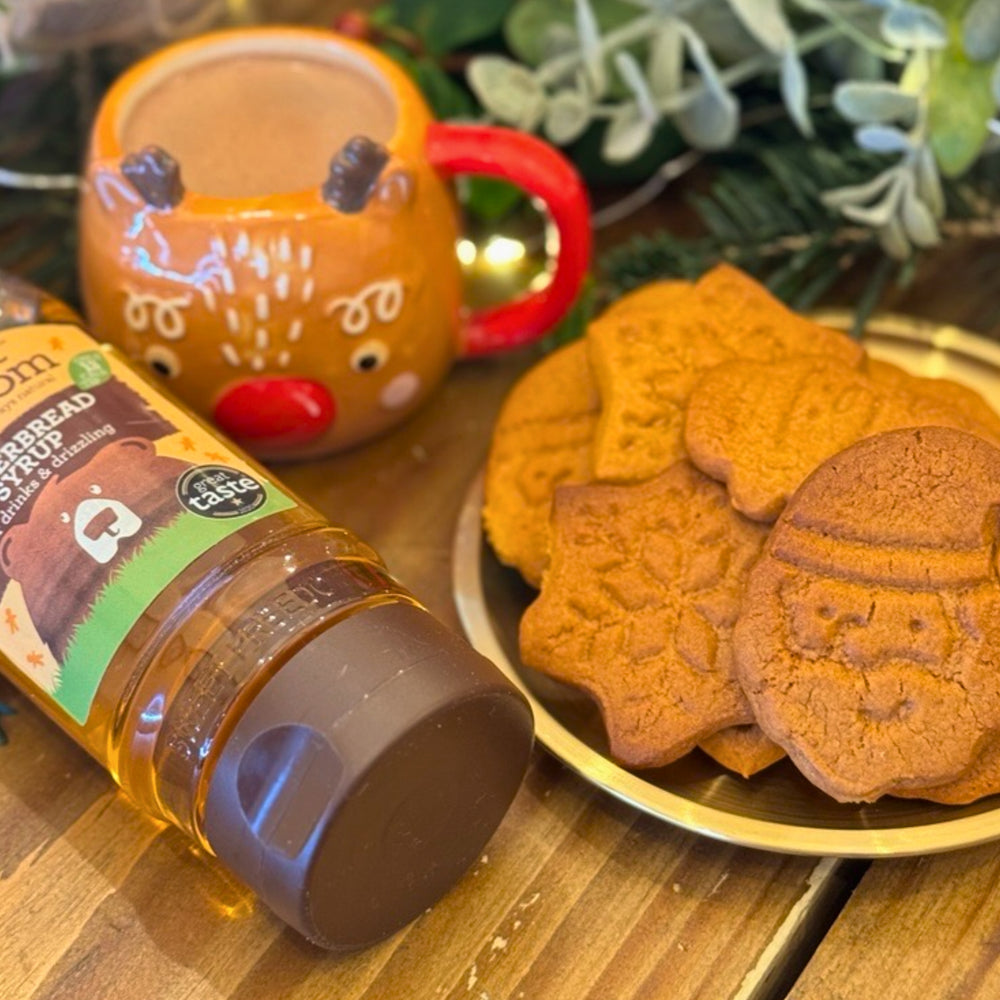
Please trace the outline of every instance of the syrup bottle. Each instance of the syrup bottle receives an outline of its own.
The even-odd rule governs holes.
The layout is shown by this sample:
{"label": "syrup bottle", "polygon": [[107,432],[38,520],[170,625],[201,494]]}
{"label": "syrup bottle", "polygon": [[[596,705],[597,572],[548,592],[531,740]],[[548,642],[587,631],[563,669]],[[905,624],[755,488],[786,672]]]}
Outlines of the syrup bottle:
{"label": "syrup bottle", "polygon": [[479,855],[520,785],[532,741],[532,719],[525,700],[497,669],[441,624],[390,576],[375,551],[292,496],[259,467],[161,392],[113,351],[88,337],[70,310],[17,279],[0,274],[0,621],[0,669],[36,705],[101,763],[139,807],[180,827],[246,882],[277,914],[315,943],[334,949],[360,948],[394,932],[437,900]]}

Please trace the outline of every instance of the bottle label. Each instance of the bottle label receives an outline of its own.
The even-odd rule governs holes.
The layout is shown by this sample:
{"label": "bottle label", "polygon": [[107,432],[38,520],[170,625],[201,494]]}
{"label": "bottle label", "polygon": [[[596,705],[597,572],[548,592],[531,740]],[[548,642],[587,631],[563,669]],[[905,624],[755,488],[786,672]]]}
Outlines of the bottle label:
{"label": "bottle label", "polygon": [[85,723],[100,682],[118,648],[156,596],[196,559],[221,540],[257,520],[296,505],[294,500],[184,411],[163,397],[116,355],[73,326],[35,324],[0,332],[0,650],[13,665],[80,724]]}

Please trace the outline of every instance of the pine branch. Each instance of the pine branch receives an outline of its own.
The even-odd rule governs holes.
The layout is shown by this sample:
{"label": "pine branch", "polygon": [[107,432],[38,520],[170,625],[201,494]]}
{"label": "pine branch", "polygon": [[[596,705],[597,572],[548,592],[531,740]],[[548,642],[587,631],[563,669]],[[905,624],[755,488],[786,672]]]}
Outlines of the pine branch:
{"label": "pine branch", "polygon": [[[856,148],[845,125],[827,109],[816,113],[817,137],[806,140],[784,122],[771,122],[746,131],[732,151],[715,159],[717,165],[707,192],[687,196],[705,231],[698,238],[682,238],[664,230],[635,238],[601,257],[598,301],[604,303],[645,282],[667,277],[694,279],[719,261],[728,261],[757,277],[792,308],[802,311],[812,308],[843,274],[862,262],[869,266],[870,280],[859,300],[856,319],[859,327],[877,307],[889,283],[901,280],[904,265],[883,256],[876,234],[868,228],[846,224],[844,218],[823,206],[822,192],[861,182],[874,175],[883,164],[879,158]],[[954,215],[965,219],[951,226],[982,224],[983,206],[992,203],[985,179],[979,187],[973,184],[950,191]],[[983,171],[993,184],[993,171]]]}

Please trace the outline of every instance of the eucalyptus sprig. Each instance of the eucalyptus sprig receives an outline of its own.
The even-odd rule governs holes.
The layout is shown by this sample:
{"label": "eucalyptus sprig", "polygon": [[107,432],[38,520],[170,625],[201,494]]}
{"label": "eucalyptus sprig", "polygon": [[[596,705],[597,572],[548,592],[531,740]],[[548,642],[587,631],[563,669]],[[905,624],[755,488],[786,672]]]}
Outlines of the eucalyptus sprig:
{"label": "eucalyptus sprig", "polygon": [[643,154],[666,123],[691,147],[711,152],[730,149],[738,139],[744,118],[742,92],[752,85],[755,96],[771,89],[802,136],[813,138],[812,101],[815,79],[831,68],[839,75],[833,105],[856,129],[855,140],[862,149],[879,155],[871,175],[856,184],[819,193],[825,203],[854,223],[872,228],[887,254],[900,259],[938,242],[945,209],[940,176],[957,177],[991,148],[990,129],[1000,101],[1000,2],[994,0],[655,0],[519,0],[504,19],[507,51],[476,54],[468,64],[466,81],[490,118],[527,131],[540,131],[555,144],[567,147],[595,125],[604,129],[600,152],[609,163],[626,164]]}
{"label": "eucalyptus sprig", "polygon": [[884,10],[881,33],[907,54],[905,65],[897,81],[842,82],[834,94],[835,104],[845,118],[857,125],[855,137],[860,147],[898,159],[865,183],[828,192],[824,201],[851,219],[876,229],[885,252],[902,260],[916,247],[930,247],[940,242],[939,224],[947,210],[939,176],[958,177],[990,146],[991,123],[1000,99],[1000,3],[994,0],[937,0],[938,10],[894,0],[878,0]]}

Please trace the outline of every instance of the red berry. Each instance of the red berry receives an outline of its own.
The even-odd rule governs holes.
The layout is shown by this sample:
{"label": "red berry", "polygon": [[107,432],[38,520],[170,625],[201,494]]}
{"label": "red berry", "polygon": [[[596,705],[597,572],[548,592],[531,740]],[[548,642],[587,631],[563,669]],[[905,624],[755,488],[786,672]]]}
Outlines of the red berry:
{"label": "red berry", "polygon": [[369,39],[371,35],[371,21],[369,15],[364,11],[352,9],[339,14],[333,19],[332,26],[334,30],[348,37],[363,41]]}

